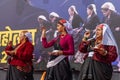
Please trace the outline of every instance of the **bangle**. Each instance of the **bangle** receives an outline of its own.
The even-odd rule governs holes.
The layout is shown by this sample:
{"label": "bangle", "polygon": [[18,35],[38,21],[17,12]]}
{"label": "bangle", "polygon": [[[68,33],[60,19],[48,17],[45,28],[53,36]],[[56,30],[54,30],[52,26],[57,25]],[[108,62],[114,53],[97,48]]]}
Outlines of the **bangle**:
{"label": "bangle", "polygon": [[87,37],[83,37],[83,41],[84,39],[85,41],[89,39]]}
{"label": "bangle", "polygon": [[108,54],[107,50],[105,50],[103,56],[104,54],[104,56]]}

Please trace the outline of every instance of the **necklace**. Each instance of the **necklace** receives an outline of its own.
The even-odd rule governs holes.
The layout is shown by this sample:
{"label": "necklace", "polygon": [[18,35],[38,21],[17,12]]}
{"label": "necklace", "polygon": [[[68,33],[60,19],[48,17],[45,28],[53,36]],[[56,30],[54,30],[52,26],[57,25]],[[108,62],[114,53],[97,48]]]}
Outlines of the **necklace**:
{"label": "necklace", "polygon": [[100,40],[96,40],[95,42],[95,46],[96,48],[99,47],[99,44],[100,46],[102,41]]}
{"label": "necklace", "polygon": [[95,45],[101,44],[102,41],[100,40],[96,40],[95,43]]}

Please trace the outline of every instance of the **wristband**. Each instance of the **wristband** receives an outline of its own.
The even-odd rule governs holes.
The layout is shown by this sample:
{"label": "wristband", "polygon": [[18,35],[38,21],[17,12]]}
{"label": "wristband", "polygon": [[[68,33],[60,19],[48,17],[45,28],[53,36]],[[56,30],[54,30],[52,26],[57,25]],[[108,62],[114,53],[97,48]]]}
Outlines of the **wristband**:
{"label": "wristband", "polygon": [[89,39],[86,37],[82,38],[86,41]]}

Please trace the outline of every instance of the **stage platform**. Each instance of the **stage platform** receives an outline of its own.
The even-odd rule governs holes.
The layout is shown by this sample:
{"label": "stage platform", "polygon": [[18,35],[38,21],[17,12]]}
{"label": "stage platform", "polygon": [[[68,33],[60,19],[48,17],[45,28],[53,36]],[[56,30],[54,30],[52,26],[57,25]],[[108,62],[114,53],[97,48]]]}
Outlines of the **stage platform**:
{"label": "stage platform", "polygon": [[[42,76],[43,71],[39,70],[35,70],[34,75],[34,80],[40,80],[41,74]],[[116,70],[114,70],[113,75],[111,80],[120,80],[120,72]],[[6,73],[6,69],[0,68],[0,80],[5,80]],[[80,71],[77,71],[73,70],[73,80],[77,80],[79,72]]]}

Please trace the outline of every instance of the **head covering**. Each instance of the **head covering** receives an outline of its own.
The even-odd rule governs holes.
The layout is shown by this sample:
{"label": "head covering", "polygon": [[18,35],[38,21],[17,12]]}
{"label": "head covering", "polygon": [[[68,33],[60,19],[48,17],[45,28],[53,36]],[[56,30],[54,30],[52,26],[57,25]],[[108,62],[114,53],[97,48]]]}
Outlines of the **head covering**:
{"label": "head covering", "polygon": [[106,2],[100,7],[103,9],[108,9],[112,11],[116,12],[115,6],[110,2]]}
{"label": "head covering", "polygon": [[95,4],[91,4],[87,6],[88,9],[93,10],[95,14],[97,14],[96,7],[96,5]]}
{"label": "head covering", "polygon": [[48,15],[50,16],[59,17],[59,16],[56,12],[52,12]]}
{"label": "head covering", "polygon": [[46,17],[44,15],[40,15],[39,17],[38,15],[38,20],[41,19],[42,19],[46,21],[47,21]]}
{"label": "head covering", "polygon": [[103,29],[103,33],[102,44],[105,45],[109,45],[116,46],[117,52],[118,54],[118,47],[115,40],[111,30],[109,26],[107,24],[103,23],[97,26],[98,27],[104,28]]}
{"label": "head covering", "polygon": [[68,33],[68,34],[72,34],[73,30],[72,32],[72,25],[66,20],[61,18],[61,19],[58,20],[58,23],[64,26],[65,26],[65,28]]}
{"label": "head covering", "polygon": [[30,32],[26,32],[25,35],[28,39],[31,43],[32,41],[32,36]]}
{"label": "head covering", "polygon": [[72,4],[69,8],[69,9],[72,8],[75,13],[78,14],[78,13],[75,6],[73,5]]}

